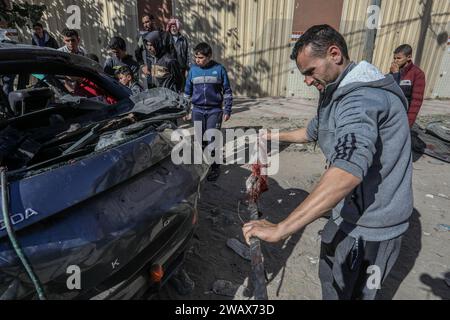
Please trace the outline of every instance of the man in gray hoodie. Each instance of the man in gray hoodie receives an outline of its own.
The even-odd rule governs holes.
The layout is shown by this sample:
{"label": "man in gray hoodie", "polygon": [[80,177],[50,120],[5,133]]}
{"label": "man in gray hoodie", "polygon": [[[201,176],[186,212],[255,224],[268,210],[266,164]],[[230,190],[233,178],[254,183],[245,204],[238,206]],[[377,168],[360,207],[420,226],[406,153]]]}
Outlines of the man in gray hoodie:
{"label": "man in gray hoodie", "polygon": [[252,235],[268,242],[280,242],[332,210],[332,217],[322,231],[319,276],[322,286],[323,299],[374,299],[378,290],[398,257],[402,236],[409,227],[409,219],[413,211],[412,172],[410,137],[407,115],[407,100],[392,76],[385,76],[374,66],[364,61],[358,64],[350,61],[346,43],[342,35],[328,25],[312,26],[296,43],[291,56],[309,86],[313,85],[321,92],[317,116],[311,120],[306,128],[276,134],[268,134],[267,138],[296,143],[317,142],[326,157],[327,168],[318,184],[307,198],[284,220],[276,224],[264,220],[252,221],[244,225],[243,232],[248,243]]}

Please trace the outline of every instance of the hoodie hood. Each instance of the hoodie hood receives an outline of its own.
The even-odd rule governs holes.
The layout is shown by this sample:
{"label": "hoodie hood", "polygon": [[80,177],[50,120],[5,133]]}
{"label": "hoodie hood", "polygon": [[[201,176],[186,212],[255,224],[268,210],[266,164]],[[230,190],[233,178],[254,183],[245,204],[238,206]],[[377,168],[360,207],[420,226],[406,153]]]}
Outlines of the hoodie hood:
{"label": "hoodie hood", "polygon": [[147,42],[151,42],[155,48],[156,50],[156,56],[159,58],[165,54],[165,50],[161,34],[159,31],[153,31],[144,35],[143,39]]}
{"label": "hoodie hood", "polygon": [[376,67],[366,61],[361,61],[359,64],[351,63],[341,77],[335,83],[337,87],[333,94],[332,100],[336,100],[354,90],[364,87],[379,88],[391,92],[400,98],[406,110],[408,107],[408,102],[401,89],[391,75],[385,75]]}

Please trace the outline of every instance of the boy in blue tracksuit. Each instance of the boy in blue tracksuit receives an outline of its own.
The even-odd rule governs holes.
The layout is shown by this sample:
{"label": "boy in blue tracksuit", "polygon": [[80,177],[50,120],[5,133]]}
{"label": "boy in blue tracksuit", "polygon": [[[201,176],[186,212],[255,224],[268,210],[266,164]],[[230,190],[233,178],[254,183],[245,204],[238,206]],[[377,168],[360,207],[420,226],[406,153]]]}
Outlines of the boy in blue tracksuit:
{"label": "boy in blue tracksuit", "polygon": [[[223,66],[212,59],[212,49],[210,45],[206,43],[200,43],[194,48],[195,60],[196,64],[190,70],[186,81],[185,92],[185,96],[191,99],[193,107],[192,110],[192,119],[194,123],[197,121],[201,123],[201,132],[195,132],[199,141],[202,141],[202,137],[208,129],[220,129],[222,122],[230,120],[233,97],[227,72]],[[208,181],[216,181],[220,174],[220,165],[214,162],[211,167],[211,171],[207,178]],[[208,144],[212,145],[211,137],[207,134]]]}

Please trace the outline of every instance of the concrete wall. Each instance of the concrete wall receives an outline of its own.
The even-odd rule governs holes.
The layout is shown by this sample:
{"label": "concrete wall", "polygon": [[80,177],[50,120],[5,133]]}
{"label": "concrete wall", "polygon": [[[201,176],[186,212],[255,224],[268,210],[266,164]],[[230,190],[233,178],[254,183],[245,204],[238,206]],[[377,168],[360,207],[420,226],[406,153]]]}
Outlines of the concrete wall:
{"label": "concrete wall", "polygon": [[[383,72],[388,72],[392,60],[393,52],[397,46],[406,43],[410,44],[414,50],[414,62],[424,70],[427,80],[426,96],[431,98],[433,89],[439,77],[443,58],[447,48],[447,41],[449,32],[450,12],[450,0],[382,0],[380,16],[381,25],[377,33],[373,60],[373,64],[380,68]],[[367,8],[370,3],[370,0],[345,0],[341,24],[341,31],[348,42],[351,58],[356,61],[360,61],[363,55],[364,37],[366,30]]]}
{"label": "concrete wall", "polygon": [[[136,44],[138,35],[137,0],[118,1],[110,0],[27,0],[31,3],[40,4],[45,4],[47,9],[42,20],[48,29],[55,37],[60,45],[63,45],[62,37],[60,33],[66,26],[67,20],[72,16],[72,12],[66,12],[67,8],[72,5],[79,5],[81,23],[79,31],[83,47],[90,53],[96,54],[103,60],[107,54],[106,46],[110,38],[118,34],[125,39],[130,53],[134,52],[134,48]],[[23,29],[22,32],[23,41],[31,44],[30,30]]]}
{"label": "concrete wall", "polygon": [[[59,34],[71,14],[65,11],[71,5],[78,5],[81,9],[81,37],[86,50],[106,58],[106,44],[113,35],[121,35],[126,39],[131,53],[136,45],[140,16],[144,10],[154,10],[155,3],[163,3],[155,14],[163,21],[171,15],[170,8],[174,8],[175,14],[183,21],[185,33],[191,41],[191,47],[201,41],[207,41],[212,45],[216,59],[225,65],[229,72],[236,95],[261,97],[266,96],[301,96],[313,98],[317,96],[313,89],[307,88],[295,65],[289,58],[292,32],[313,24],[324,23],[324,16],[329,14],[329,23],[336,24],[334,13],[341,14],[339,28],[347,40],[351,57],[355,62],[362,59],[366,31],[367,9],[371,0],[336,0],[331,3],[323,1],[316,2],[301,0],[162,0],[155,1],[145,0],[120,1],[116,0],[32,0],[31,3],[43,3],[49,6],[43,20],[62,46],[62,40]],[[415,62],[425,71],[427,78],[427,97],[435,96],[450,97],[450,90],[445,75],[450,73],[447,54],[450,20],[450,0],[382,0],[381,15],[381,26],[377,34],[373,63],[383,71],[388,72],[393,50],[402,43],[410,43],[415,50]],[[30,42],[29,32],[25,30],[21,33],[26,42]],[[342,4],[341,12],[335,7]]]}
{"label": "concrete wall", "polygon": [[198,42],[205,41],[211,44],[213,48],[215,59],[225,65],[229,72],[235,94],[249,96],[286,96],[286,86],[289,67],[289,39],[292,29],[293,12],[294,0],[254,0],[250,1],[202,0],[181,0],[175,1],[176,15],[184,22],[184,30],[191,41],[192,47]]}

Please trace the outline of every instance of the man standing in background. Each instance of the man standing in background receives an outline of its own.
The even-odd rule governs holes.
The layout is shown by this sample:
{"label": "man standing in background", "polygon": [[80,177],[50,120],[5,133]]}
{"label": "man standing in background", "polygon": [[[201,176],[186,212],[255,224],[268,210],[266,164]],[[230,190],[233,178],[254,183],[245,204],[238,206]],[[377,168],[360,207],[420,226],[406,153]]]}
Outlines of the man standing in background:
{"label": "man standing in background", "polygon": [[32,35],[32,45],[34,45],[42,47],[47,47],[56,49],[60,48],[56,40],[44,29],[42,24],[38,22],[37,22],[33,24],[33,28],[34,32]]}
{"label": "man standing in background", "polygon": [[189,70],[189,48],[188,41],[184,35],[180,33],[181,28],[181,24],[179,20],[175,18],[171,18],[167,24],[166,31],[170,33],[170,40],[173,47],[176,53],[176,57],[178,62],[180,66],[181,72],[183,79],[183,84],[182,86],[184,89],[187,73]]}
{"label": "man standing in background", "polygon": [[144,40],[145,35],[153,31],[161,31],[160,28],[156,27],[155,17],[152,15],[144,15],[142,18],[142,25],[143,31],[140,32],[140,35],[138,41],[138,45],[135,51],[135,57],[137,61],[140,65],[145,63],[143,55],[143,50],[145,50],[144,43],[143,38]]}
{"label": "man standing in background", "polygon": [[412,62],[412,55],[413,51],[411,46],[407,44],[403,44],[394,51],[394,60],[391,65],[390,72],[403,91],[408,101],[408,120],[410,128],[414,123],[422,105],[424,97],[424,93],[426,85],[425,74],[421,69]]}
{"label": "man standing in background", "polygon": [[108,49],[112,54],[105,62],[104,67],[104,71],[111,76],[115,76],[118,69],[123,66],[127,66],[133,74],[135,79],[137,79],[139,75],[139,64],[134,60],[132,56],[127,53],[126,48],[126,43],[124,39],[118,36],[114,36],[110,41],[108,45]]}
{"label": "man standing in background", "polygon": [[73,29],[67,29],[67,28],[62,31],[63,38],[65,45],[62,47],[58,49],[60,51],[73,54],[85,56],[87,53],[85,49],[80,46],[80,40],[81,42],[79,35],[77,31]]}
{"label": "man standing in background", "polygon": [[148,55],[147,58],[148,61],[142,72],[147,76],[150,76],[150,81],[148,84],[149,88],[164,87],[176,92],[181,92],[182,88],[181,87],[182,78],[180,73],[180,69],[177,61],[169,51],[163,40],[162,32],[154,31],[149,33],[144,37],[144,41]]}

